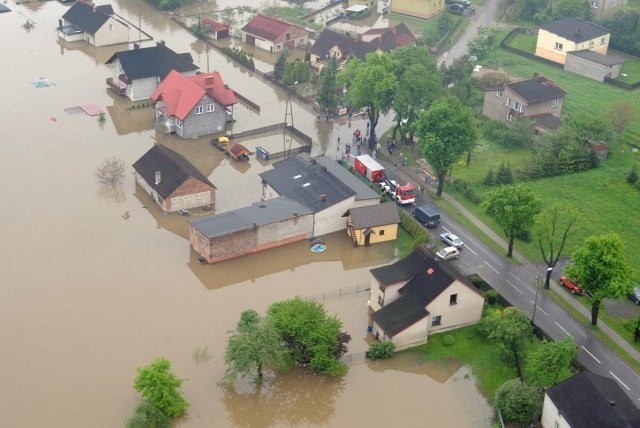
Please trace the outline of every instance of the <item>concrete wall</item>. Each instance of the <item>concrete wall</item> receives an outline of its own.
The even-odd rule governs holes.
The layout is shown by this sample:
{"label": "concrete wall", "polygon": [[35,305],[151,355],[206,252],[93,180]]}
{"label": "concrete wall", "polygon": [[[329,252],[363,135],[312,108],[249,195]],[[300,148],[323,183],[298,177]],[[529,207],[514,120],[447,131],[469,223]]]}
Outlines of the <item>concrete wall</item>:
{"label": "concrete wall", "polygon": [[136,172],[134,172],[135,179],[137,184],[145,191],[145,193],[149,194],[152,199],[160,206],[160,208],[164,210],[164,200],[160,196],[144,179],[141,175]]}
{"label": "concrete wall", "polygon": [[[182,129],[176,128],[176,134],[184,138],[193,138],[216,133],[224,131],[227,119],[227,113],[225,108],[217,103],[211,97],[207,96],[201,100],[187,116],[184,121]],[[214,104],[214,112],[207,112],[207,105]],[[196,114],[197,106],[203,106],[203,114]]]}
{"label": "concrete wall", "polygon": [[158,77],[156,76],[151,77],[133,80],[131,84],[126,93],[129,98],[133,101],[137,101],[142,100],[149,99],[151,95],[158,85]]}
{"label": "concrete wall", "polygon": [[575,55],[567,55],[567,57],[564,69],[565,71],[581,75],[598,81],[603,82],[605,77],[609,77],[613,79],[619,77],[622,64],[617,64],[610,66],[593,62],[587,59],[579,57]]}
{"label": "concrete wall", "polygon": [[446,6],[444,0],[392,0],[391,5],[391,12],[426,19],[430,19],[439,14],[445,11]]}
{"label": "concrete wall", "polygon": [[95,33],[93,43],[96,46],[105,46],[124,43],[129,43],[129,27],[123,23],[111,17],[105,23],[99,30]]}
{"label": "concrete wall", "polygon": [[[563,417],[555,405],[548,396],[545,394],[542,413],[541,419],[541,423],[544,428],[571,428],[571,426]],[[555,426],[556,421],[559,425]]]}
{"label": "concrete wall", "polygon": [[[566,61],[566,52],[588,49],[606,55],[608,48],[610,34],[590,40],[578,43],[572,41],[561,37],[546,30],[540,28],[538,35],[535,55],[562,64]],[[563,49],[556,48],[556,43],[561,44]]]}
{"label": "concrete wall", "polygon": [[[441,324],[436,326],[429,325],[429,333],[440,332],[473,324],[480,320],[484,303],[484,297],[459,281],[455,281],[442,293],[431,302],[427,307],[431,318],[441,315]],[[450,297],[454,294],[458,296],[455,304],[450,304]]]}
{"label": "concrete wall", "polygon": [[166,212],[174,212],[183,209],[188,209],[206,206],[213,206],[215,203],[215,188],[193,177],[188,177],[186,181],[180,186],[166,199],[163,207]]}

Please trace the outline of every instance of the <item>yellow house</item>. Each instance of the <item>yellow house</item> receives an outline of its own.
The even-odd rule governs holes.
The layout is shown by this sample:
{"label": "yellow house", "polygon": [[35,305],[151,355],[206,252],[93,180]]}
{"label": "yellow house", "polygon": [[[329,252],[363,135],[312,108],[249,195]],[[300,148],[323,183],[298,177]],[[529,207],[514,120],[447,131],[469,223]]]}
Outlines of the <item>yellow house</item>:
{"label": "yellow house", "polygon": [[397,238],[397,230],[400,219],[397,205],[392,202],[349,209],[347,221],[347,233],[352,239],[355,246],[366,245],[393,240]]}
{"label": "yellow house", "polygon": [[369,305],[370,313],[369,328],[374,337],[380,341],[387,340],[393,342],[398,350],[426,343],[430,334],[442,332],[474,324],[481,319],[485,297],[457,273],[449,262],[437,261],[425,248],[418,248],[408,256],[390,265],[371,270],[372,276]]}
{"label": "yellow house", "polygon": [[610,38],[610,31],[602,27],[579,18],[571,17],[568,17],[540,26],[537,39],[535,55],[560,64],[565,64],[567,52],[590,50],[603,55],[607,54],[608,46]]}
{"label": "yellow house", "polygon": [[391,3],[391,12],[425,19],[430,19],[441,13],[445,10],[445,0],[393,0]]}

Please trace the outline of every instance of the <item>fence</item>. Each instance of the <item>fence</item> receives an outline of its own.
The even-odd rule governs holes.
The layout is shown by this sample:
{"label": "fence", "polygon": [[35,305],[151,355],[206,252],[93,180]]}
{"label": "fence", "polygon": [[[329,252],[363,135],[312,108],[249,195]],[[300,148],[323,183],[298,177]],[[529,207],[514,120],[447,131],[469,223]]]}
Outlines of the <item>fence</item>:
{"label": "fence", "polygon": [[340,288],[340,289],[328,292],[325,292],[315,296],[310,297],[310,299],[323,303],[330,299],[338,299],[349,296],[356,296],[361,293],[366,292],[368,293],[370,289],[370,284],[358,284],[354,286]]}
{"label": "fence", "polygon": [[236,96],[240,101],[241,103],[245,105],[249,108],[259,113],[260,111],[260,106],[242,95],[236,91],[233,91]]}
{"label": "fence", "polygon": [[269,125],[238,133],[232,134],[230,136],[231,139],[238,139],[259,134],[264,134],[283,129],[286,125],[283,121],[282,123],[278,123],[271,125]]}

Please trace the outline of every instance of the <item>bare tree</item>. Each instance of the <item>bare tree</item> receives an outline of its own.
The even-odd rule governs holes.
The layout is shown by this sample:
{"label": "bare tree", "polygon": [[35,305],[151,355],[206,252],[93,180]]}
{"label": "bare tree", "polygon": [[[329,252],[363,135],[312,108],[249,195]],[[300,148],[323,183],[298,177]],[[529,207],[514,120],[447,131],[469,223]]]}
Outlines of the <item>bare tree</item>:
{"label": "bare tree", "polygon": [[96,178],[101,185],[114,185],[123,183],[125,168],[125,164],[123,160],[115,156],[110,158],[109,158],[102,161],[95,174]]}

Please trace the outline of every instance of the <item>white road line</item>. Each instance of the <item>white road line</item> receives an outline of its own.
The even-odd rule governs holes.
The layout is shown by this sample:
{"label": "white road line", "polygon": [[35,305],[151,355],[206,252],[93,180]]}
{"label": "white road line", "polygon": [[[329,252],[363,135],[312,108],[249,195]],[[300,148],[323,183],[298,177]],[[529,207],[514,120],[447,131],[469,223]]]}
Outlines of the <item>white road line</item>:
{"label": "white road line", "polygon": [[[537,309],[538,310],[545,314],[547,317],[548,315],[548,313],[542,309],[539,305],[536,305]],[[532,304],[535,302],[532,300],[530,300],[530,303]]]}
{"label": "white road line", "polygon": [[477,253],[471,249],[468,245],[465,244],[464,247],[468,250],[472,252],[473,254],[477,256],[479,254]]}
{"label": "white road line", "polygon": [[446,227],[442,226],[442,227],[447,233],[451,233]]}
{"label": "white road line", "polygon": [[610,374],[623,386],[629,391],[630,391],[630,388],[617,377],[613,372],[609,371]]}
{"label": "white road line", "polygon": [[505,281],[520,293],[520,294],[524,294],[523,291],[522,291],[512,283],[508,280]]}
{"label": "white road line", "polygon": [[594,356],[588,349],[583,346],[581,346],[582,349],[597,362],[600,364],[601,364],[601,361]]}
{"label": "white road line", "polygon": [[554,322],[561,330],[571,337],[573,337],[568,331],[559,324],[556,322]]}
{"label": "white road line", "polygon": [[488,263],[489,262],[484,261],[484,265],[485,264],[497,274],[500,275],[500,272],[499,272]]}

